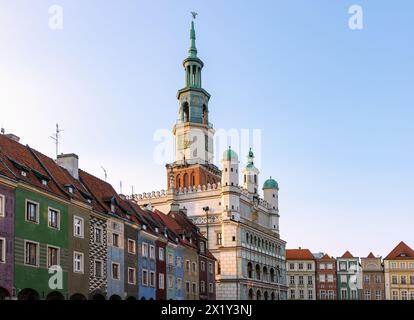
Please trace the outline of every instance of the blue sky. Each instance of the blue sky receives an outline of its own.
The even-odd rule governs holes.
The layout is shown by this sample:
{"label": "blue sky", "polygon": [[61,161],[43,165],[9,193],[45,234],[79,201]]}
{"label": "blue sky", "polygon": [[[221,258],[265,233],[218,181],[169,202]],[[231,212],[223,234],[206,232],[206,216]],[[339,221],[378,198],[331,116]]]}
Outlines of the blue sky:
{"label": "blue sky", "polygon": [[[413,246],[414,149],[413,145],[414,55],[412,15],[414,8],[412,1],[340,1],[318,0],[260,1],[62,1],[0,0],[0,124],[21,137],[22,141],[50,156],[54,156],[54,146],[50,137],[57,121],[63,129],[60,151],[78,153],[82,168],[103,178],[102,165],[108,172],[108,180],[117,187],[122,179],[125,194],[134,186],[136,192],[157,190],[166,187],[165,167],[154,162],[152,154],[157,143],[152,138],[157,129],[171,129],[178,114],[176,92],[183,84],[182,60],[187,55],[190,11],[196,10],[199,14],[196,22],[198,55],[204,60],[203,85],[212,95],[210,103],[210,120],[217,129],[262,129],[261,181],[272,174],[280,183],[281,234],[290,248],[300,246],[338,256],[348,249],[355,255],[365,256],[371,251],[384,257],[401,239]],[[364,29],[356,31],[348,29],[348,8],[355,3],[364,9]],[[63,7],[63,30],[53,31],[48,27],[48,9],[53,3]]]}

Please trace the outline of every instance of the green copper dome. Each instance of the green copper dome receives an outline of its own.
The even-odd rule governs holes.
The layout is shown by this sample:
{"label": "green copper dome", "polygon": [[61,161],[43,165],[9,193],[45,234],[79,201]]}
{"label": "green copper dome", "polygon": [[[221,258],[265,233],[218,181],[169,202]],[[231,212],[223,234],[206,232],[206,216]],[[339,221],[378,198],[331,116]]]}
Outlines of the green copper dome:
{"label": "green copper dome", "polygon": [[278,190],[279,189],[277,181],[275,180],[270,177],[270,179],[269,179],[264,182],[263,189],[274,189]]}
{"label": "green copper dome", "polygon": [[238,160],[238,156],[236,152],[235,152],[229,147],[223,154],[223,160],[226,161],[236,161]]}

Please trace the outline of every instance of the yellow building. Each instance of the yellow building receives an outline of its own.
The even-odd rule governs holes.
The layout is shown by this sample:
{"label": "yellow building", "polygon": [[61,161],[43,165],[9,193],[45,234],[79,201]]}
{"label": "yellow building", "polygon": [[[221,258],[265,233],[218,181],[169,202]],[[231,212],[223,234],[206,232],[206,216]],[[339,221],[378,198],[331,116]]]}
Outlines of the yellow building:
{"label": "yellow building", "polygon": [[403,242],[400,242],[387,256],[384,260],[385,284],[385,292],[387,300],[414,300],[414,250]]}

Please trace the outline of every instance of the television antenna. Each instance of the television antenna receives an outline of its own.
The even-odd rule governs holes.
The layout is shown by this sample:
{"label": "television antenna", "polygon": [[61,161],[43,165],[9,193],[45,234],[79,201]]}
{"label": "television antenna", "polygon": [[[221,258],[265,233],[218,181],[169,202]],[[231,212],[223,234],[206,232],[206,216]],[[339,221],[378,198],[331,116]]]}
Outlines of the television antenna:
{"label": "television antenna", "polygon": [[49,137],[55,141],[56,151],[56,158],[58,155],[59,143],[60,133],[65,130],[61,129],[60,129],[58,124],[56,124],[56,130],[54,135]]}

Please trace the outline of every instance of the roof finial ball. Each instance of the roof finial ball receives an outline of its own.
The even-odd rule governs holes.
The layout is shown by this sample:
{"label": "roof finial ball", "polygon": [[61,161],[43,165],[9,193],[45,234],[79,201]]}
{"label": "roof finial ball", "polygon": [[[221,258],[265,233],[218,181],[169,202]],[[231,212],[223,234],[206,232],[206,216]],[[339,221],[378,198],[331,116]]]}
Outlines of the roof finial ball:
{"label": "roof finial ball", "polygon": [[191,14],[194,20],[197,18],[195,17],[199,14],[196,12],[192,11]]}

